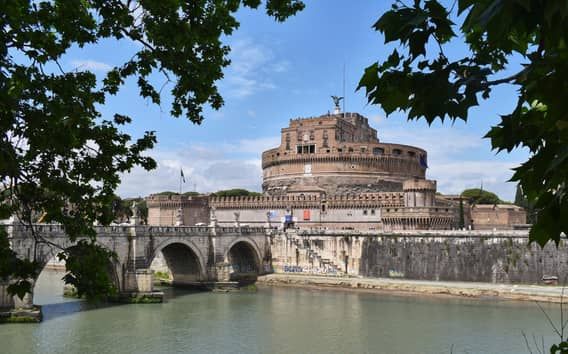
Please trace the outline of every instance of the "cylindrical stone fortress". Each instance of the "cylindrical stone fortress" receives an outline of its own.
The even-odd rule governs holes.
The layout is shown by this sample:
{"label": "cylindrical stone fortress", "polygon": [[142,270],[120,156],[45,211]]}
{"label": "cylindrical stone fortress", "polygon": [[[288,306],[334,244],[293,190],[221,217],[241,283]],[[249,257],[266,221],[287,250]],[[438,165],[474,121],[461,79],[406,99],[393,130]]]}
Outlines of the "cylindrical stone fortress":
{"label": "cylindrical stone fortress", "polygon": [[370,127],[366,118],[356,113],[339,113],[310,118],[291,120],[289,127],[282,129],[281,142],[280,146],[263,152],[262,157],[263,179],[263,191],[269,195],[287,194],[305,190],[309,187],[316,186],[323,189],[328,195],[402,191],[402,183],[409,179],[425,179],[427,153],[422,149],[407,145],[383,143],[378,140],[376,130]]}

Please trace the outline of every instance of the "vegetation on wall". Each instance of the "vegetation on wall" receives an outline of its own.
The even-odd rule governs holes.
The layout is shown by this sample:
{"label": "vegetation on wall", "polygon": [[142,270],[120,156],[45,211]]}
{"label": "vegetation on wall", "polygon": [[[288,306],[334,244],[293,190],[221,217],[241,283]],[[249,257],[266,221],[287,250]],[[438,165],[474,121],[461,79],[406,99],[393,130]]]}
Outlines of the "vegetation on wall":
{"label": "vegetation on wall", "polygon": [[230,189],[228,190],[221,190],[211,194],[212,196],[225,197],[246,196],[259,196],[263,195],[261,193],[249,191],[245,189]]}
{"label": "vegetation on wall", "polygon": [[463,191],[460,195],[468,200],[470,204],[499,204],[504,203],[495,193],[481,189],[477,188],[473,188],[471,189],[467,189]]}

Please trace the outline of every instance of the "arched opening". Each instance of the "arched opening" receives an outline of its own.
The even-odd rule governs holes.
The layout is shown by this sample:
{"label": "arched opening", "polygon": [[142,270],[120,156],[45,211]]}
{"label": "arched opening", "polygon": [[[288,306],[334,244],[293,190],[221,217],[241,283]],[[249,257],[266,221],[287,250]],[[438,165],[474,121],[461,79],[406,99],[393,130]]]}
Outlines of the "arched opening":
{"label": "arched opening", "polygon": [[57,256],[53,256],[47,261],[45,265],[34,282],[33,295],[33,303],[36,305],[43,305],[61,303],[77,300],[64,295],[70,295],[71,293],[70,288],[66,288],[63,278],[66,273],[65,262],[58,260]]}
{"label": "arched opening", "polygon": [[[35,284],[34,291],[35,295],[41,295],[43,291],[57,287],[56,296],[64,295],[72,297],[76,295],[76,291],[73,286],[64,284],[62,278],[69,275],[71,279],[77,277],[82,279],[79,285],[82,287],[83,292],[91,292],[93,296],[100,296],[102,300],[107,295],[113,295],[121,290],[118,273],[118,261],[115,254],[100,244],[92,244],[80,241],[76,244],[71,246],[60,252],[56,250],[51,249],[40,256],[41,271],[33,283]],[[67,269],[70,263],[72,269]],[[93,259],[97,259],[96,263]]]}
{"label": "arched opening", "polygon": [[228,262],[230,265],[230,281],[238,281],[241,283],[253,282],[257,279],[259,271],[259,258],[257,253],[253,246],[247,242],[243,241],[239,241],[230,248],[227,256]]}
{"label": "arched opening", "polygon": [[198,255],[187,245],[180,243],[173,243],[166,246],[157,254],[152,263],[151,268],[157,278],[169,278],[173,286],[193,286],[197,285],[204,280],[202,274],[202,269]]}

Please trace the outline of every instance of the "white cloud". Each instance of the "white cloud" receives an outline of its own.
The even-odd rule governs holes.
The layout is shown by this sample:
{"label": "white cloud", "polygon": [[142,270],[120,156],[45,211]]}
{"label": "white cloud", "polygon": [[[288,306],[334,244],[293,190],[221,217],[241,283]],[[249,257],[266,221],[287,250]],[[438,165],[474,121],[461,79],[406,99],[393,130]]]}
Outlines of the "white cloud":
{"label": "white cloud", "polygon": [[228,151],[240,153],[250,154],[254,156],[259,156],[263,151],[279,146],[280,142],[280,137],[276,136],[274,137],[267,137],[255,139],[240,139],[237,143],[231,144],[225,144],[225,150]]}
{"label": "white cloud", "polygon": [[[211,192],[222,189],[235,188],[244,188],[257,191],[261,190],[262,176],[260,155],[262,151],[279,146],[280,136],[244,139],[222,144],[215,144],[215,150],[209,144],[192,144],[169,150],[157,149],[150,154],[158,163],[158,168],[150,173],[137,168],[123,177],[123,182],[118,190],[119,195],[126,197],[131,196],[142,196],[166,190],[178,191],[179,185],[180,168],[183,168],[187,181],[183,186],[184,190],[193,190],[194,182],[199,192]],[[477,136],[456,128],[434,128],[417,130],[393,128],[379,129],[380,141],[402,143],[423,148],[428,151],[428,165],[427,178],[437,180],[439,192],[450,194],[458,193],[467,188],[478,188],[483,182],[483,188],[495,192],[503,199],[512,200],[514,196],[515,184],[507,182],[514,173],[510,170],[521,163],[504,155],[495,155],[489,151],[488,143]]]}
{"label": "white cloud", "polygon": [[157,149],[148,154],[157,161],[158,167],[152,171],[145,171],[140,168],[136,168],[130,173],[124,175],[117,193],[124,197],[144,196],[154,193],[164,191],[179,191],[180,169],[183,169],[187,182],[181,186],[186,191],[194,189],[194,183],[198,192],[213,192],[221,189],[238,188],[260,191],[262,180],[261,162],[260,157],[261,152],[269,148],[276,147],[279,143],[279,137],[267,137],[256,139],[244,139],[231,143],[216,145],[214,149],[207,145],[195,144],[167,150]]}
{"label": "white cloud", "polygon": [[96,61],[92,60],[73,60],[72,59],[71,64],[74,68],[74,70],[81,71],[86,70],[96,72],[107,72],[111,70],[112,66],[103,62]]}
{"label": "white cloud", "polygon": [[270,69],[275,72],[279,73],[286,72],[288,71],[290,66],[290,62],[286,61],[287,60],[282,60],[271,65]]}
{"label": "white cloud", "polygon": [[242,39],[234,42],[229,56],[231,60],[230,66],[226,69],[225,78],[220,85],[220,89],[225,95],[236,98],[244,98],[255,94],[264,90],[271,90],[277,88],[271,79],[271,74],[278,73],[282,73],[288,70],[290,63],[284,60],[276,61],[275,56],[272,50],[262,45],[255,43],[249,39]]}
{"label": "white cloud", "polygon": [[490,149],[488,141],[465,130],[453,127],[445,127],[413,129],[409,123],[408,129],[390,128],[379,129],[379,136],[382,142],[401,143],[419,147],[425,149],[428,153],[428,163],[427,178],[437,180],[439,192],[455,195],[467,188],[479,188],[483,183],[483,188],[497,193],[502,199],[513,200],[516,184],[507,182],[513,174],[512,168],[517,167],[521,161],[509,158],[506,154],[495,155]]}
{"label": "white cloud", "polygon": [[374,123],[375,124],[380,124],[384,119],[385,118],[381,115],[377,114],[370,117],[370,121]]}

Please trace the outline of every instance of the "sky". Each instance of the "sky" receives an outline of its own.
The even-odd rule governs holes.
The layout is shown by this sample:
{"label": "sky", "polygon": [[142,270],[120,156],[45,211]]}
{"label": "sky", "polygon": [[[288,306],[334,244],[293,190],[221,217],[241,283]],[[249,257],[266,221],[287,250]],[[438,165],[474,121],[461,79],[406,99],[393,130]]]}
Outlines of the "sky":
{"label": "sky", "polygon": [[[110,98],[101,110],[104,116],[110,117],[113,113],[129,114],[134,122],[125,129],[135,139],[147,131],[156,131],[158,145],[148,154],[156,159],[158,168],[150,172],[137,168],[124,175],[117,193],[123,197],[136,197],[167,190],[178,191],[181,168],[187,178],[182,191],[213,192],[220,189],[239,188],[260,191],[262,182],[261,155],[263,150],[278,146],[281,128],[286,127],[292,118],[318,116],[334,109],[330,95],[343,95],[343,72],[345,66],[345,81],[346,111],[364,114],[378,132],[380,141],[413,145],[426,149],[430,158],[426,178],[438,180],[438,191],[447,194],[456,194],[467,188],[483,188],[497,193],[502,199],[513,200],[516,184],[506,182],[513,174],[512,169],[528,158],[528,153],[523,150],[497,154],[491,150],[490,141],[482,138],[491,127],[499,122],[499,115],[512,112],[517,94],[515,86],[504,86],[494,90],[490,99],[470,111],[470,121],[442,124],[438,122],[429,127],[425,122],[407,121],[405,113],[394,113],[387,117],[379,106],[368,105],[364,92],[355,90],[365,68],[375,62],[384,60],[394,48],[392,44],[385,45],[383,37],[371,27],[382,14],[390,8],[391,0],[338,0],[307,1],[305,10],[283,23],[276,22],[261,10],[242,10],[236,14],[241,27],[224,40],[232,49],[230,56],[232,63],[224,72],[226,77],[217,84],[226,104],[218,111],[206,108],[204,123],[195,125],[185,119],[170,117],[167,102],[160,107],[140,98],[134,82],[127,82],[118,95]],[[71,50],[65,58],[64,65],[69,69],[90,69],[102,78],[107,71],[131,56],[138,48],[134,42],[103,41],[97,45]],[[458,43],[446,47],[448,56],[456,58],[467,55],[467,48]],[[521,63],[515,59],[511,65],[511,72]]]}

